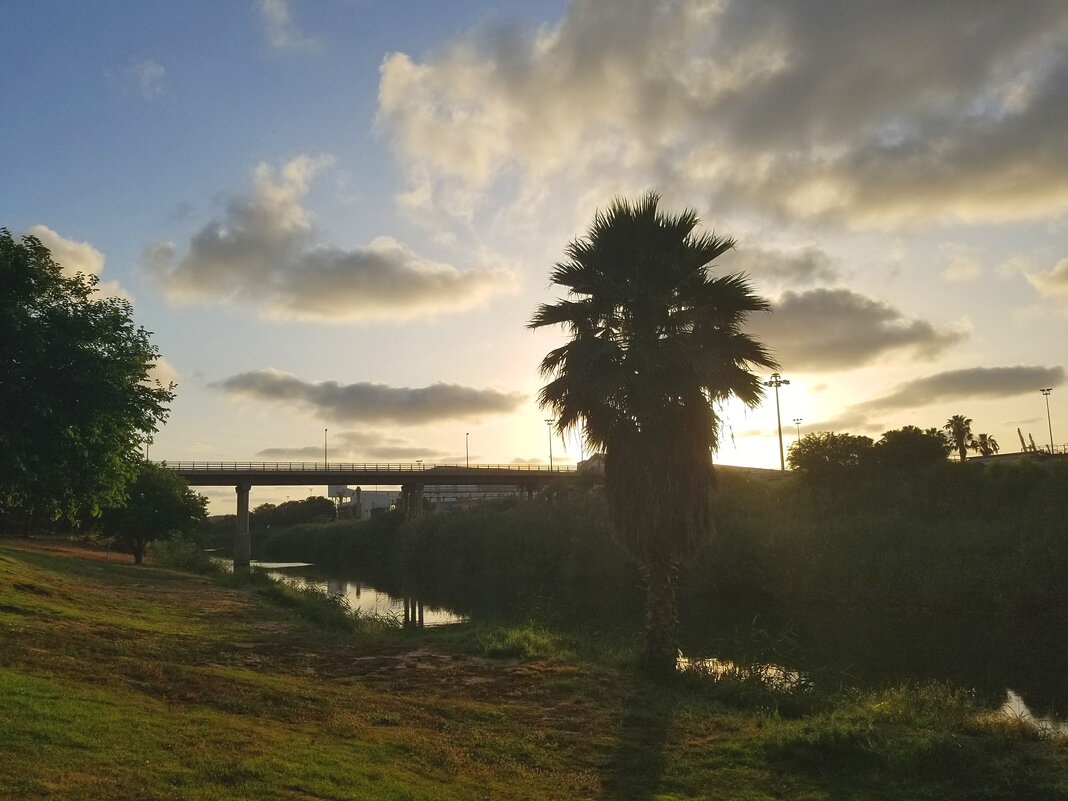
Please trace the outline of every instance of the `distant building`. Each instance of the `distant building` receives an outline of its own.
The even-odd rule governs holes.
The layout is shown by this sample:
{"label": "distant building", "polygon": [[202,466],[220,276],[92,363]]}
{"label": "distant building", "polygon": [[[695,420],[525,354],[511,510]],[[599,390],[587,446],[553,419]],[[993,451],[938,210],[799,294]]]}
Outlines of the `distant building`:
{"label": "distant building", "polygon": [[328,489],[328,496],[334,499],[337,504],[339,518],[358,519],[368,519],[373,515],[387,512],[397,508],[402,494],[400,490],[363,490],[359,487],[352,489],[343,485],[331,485]]}
{"label": "distant building", "polygon": [[605,474],[605,455],[601,453],[594,453],[587,459],[577,462],[577,473],[591,473],[600,478],[604,478]]}

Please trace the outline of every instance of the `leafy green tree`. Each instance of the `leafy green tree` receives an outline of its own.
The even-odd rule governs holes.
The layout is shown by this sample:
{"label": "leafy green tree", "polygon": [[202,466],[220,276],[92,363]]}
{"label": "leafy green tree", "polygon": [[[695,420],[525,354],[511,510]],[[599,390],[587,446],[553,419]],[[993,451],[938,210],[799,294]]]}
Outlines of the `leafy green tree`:
{"label": "leafy green tree", "polygon": [[129,486],[125,505],[105,510],[102,516],[101,525],[104,532],[115,537],[118,543],[132,551],[136,564],[141,564],[145,548],[149,542],[193,531],[206,517],[207,498],[191,490],[185,480],[165,467],[143,461],[138,464],[136,476]]}
{"label": "leafy green tree", "polygon": [[885,432],[879,441],[874,444],[870,454],[873,464],[879,469],[895,472],[919,468],[945,460],[950,447],[947,441],[937,430],[929,429],[925,431],[915,426],[907,425],[902,428]]}
{"label": "leafy green tree", "polygon": [[972,419],[959,414],[951,416],[943,426],[961,462],[967,461],[967,450],[972,447],[973,439],[971,428]]}
{"label": "leafy green tree", "polygon": [[982,456],[990,456],[999,452],[1000,447],[994,436],[986,433],[981,433],[975,437],[970,447]]}
{"label": "leafy green tree", "polygon": [[257,532],[263,532],[271,528],[282,528],[305,523],[319,523],[333,521],[336,517],[336,507],[331,499],[321,496],[311,496],[303,500],[286,501],[278,505],[267,503],[257,506],[252,512],[250,520],[250,528]]}
{"label": "leafy green tree", "polygon": [[840,479],[851,471],[855,472],[861,465],[870,459],[874,443],[870,437],[822,431],[809,433],[791,445],[788,452],[788,462],[792,469],[814,483],[822,484]]}
{"label": "leafy green tree", "polygon": [[741,275],[712,276],[711,263],[734,245],[733,240],[697,231],[699,219],[691,209],[672,216],[658,210],[659,197],[651,192],[636,202],[616,198],[605,212],[598,212],[586,235],[568,244],[566,261],[555,264],[550,280],[568,291],[568,299],[539,306],[529,327],[564,325],[572,338],[543,359],[540,372],[550,381],[540,391],[540,403],[553,411],[560,434],[580,426],[589,449],[604,452],[606,492],[614,534],[639,564],[645,591],[646,667],[655,672],[674,672],[677,660],[677,586],[680,568],[714,532],[711,511],[712,457],[720,434],[716,406],[733,394],[751,407],[760,402],[763,387],[751,367],[775,368],[775,362],[763,346],[741,330],[748,314],[770,309]]}
{"label": "leafy green tree", "polygon": [[74,521],[121,502],[127,481],[135,475],[142,446],[165,418],[174,388],[150,380],[150,372],[159,355],[147,332],[134,324],[129,301],[98,295],[96,276],[64,276],[47,248],[31,235],[16,241],[6,229],[0,229],[0,514],[0,525],[64,519]]}

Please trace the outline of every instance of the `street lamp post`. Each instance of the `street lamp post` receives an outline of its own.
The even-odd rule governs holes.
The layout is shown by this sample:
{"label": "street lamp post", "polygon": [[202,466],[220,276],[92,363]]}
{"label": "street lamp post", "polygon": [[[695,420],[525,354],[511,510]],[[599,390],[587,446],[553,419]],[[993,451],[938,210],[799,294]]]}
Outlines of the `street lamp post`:
{"label": "street lamp post", "polygon": [[543,421],[547,424],[548,430],[549,454],[549,465],[551,471],[553,468],[552,443],[552,427],[553,419],[546,419]]}
{"label": "street lamp post", "polygon": [[763,386],[773,387],[775,390],[779,445],[781,470],[785,473],[785,465],[779,397],[779,388],[785,385],[789,385],[790,381],[782,378],[778,372],[774,372],[768,381],[763,382]]}
{"label": "street lamp post", "polygon": [[469,469],[470,464],[469,453],[469,431],[465,435],[465,445],[466,465]]}
{"label": "street lamp post", "polygon": [[1054,452],[1054,442],[1052,432],[1049,403],[1049,397],[1052,391],[1052,388],[1043,388],[1039,390],[1045,398],[1047,413],[1047,421],[1049,430],[1050,442],[1050,452],[1052,456]]}
{"label": "street lamp post", "polygon": [[328,444],[327,435],[328,429],[324,427],[324,469],[328,461]]}
{"label": "street lamp post", "polygon": [[797,440],[799,441],[801,437],[800,432],[800,423],[804,420],[801,418],[794,418],[793,421],[796,427],[797,431]]}

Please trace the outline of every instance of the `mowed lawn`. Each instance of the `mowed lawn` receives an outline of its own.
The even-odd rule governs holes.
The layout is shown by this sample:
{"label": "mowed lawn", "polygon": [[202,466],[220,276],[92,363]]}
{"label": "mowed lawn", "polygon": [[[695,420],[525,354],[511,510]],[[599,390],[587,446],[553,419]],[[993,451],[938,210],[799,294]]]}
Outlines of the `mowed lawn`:
{"label": "mowed lawn", "polygon": [[950,688],[889,689],[877,694],[843,694],[840,701],[797,712],[778,708],[773,696],[692,676],[668,685],[651,683],[624,666],[592,658],[548,635],[516,657],[491,658],[490,638],[478,630],[334,632],[317,627],[252,590],[150,565],[135,568],[128,559],[43,540],[0,540],[0,799],[544,799],[601,798],[640,799],[1068,799],[1068,752],[1063,741],[1044,737],[1018,723],[1001,721]]}

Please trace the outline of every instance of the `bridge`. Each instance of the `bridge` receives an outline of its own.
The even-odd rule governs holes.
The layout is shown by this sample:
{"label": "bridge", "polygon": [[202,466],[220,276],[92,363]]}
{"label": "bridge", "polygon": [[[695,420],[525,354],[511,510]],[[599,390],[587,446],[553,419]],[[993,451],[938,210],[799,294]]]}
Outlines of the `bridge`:
{"label": "bridge", "polygon": [[557,477],[577,474],[576,467],[550,467],[539,465],[428,465],[421,463],[388,463],[384,464],[281,462],[175,461],[160,464],[181,476],[192,486],[234,486],[237,494],[237,527],[234,544],[234,567],[247,567],[250,561],[249,498],[251,486],[381,484],[402,486],[402,508],[406,514],[415,515],[421,511],[424,485],[506,485],[523,487],[531,498],[535,491]]}

